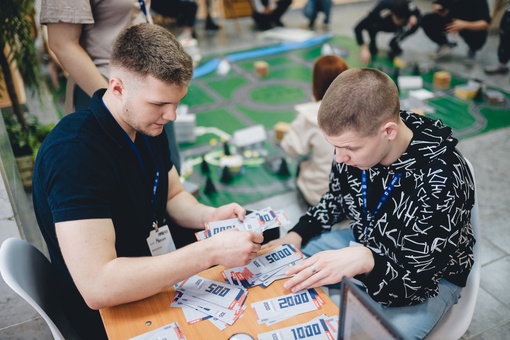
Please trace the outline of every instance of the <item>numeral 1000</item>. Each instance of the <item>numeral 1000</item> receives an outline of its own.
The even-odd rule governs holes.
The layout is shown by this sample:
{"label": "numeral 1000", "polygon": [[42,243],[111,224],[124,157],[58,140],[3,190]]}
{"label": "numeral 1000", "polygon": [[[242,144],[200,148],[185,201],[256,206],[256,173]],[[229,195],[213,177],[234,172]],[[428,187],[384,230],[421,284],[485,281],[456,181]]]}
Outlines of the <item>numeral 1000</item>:
{"label": "numeral 1000", "polygon": [[314,323],[314,324],[301,327],[294,328],[291,330],[295,339],[303,339],[309,337],[315,336],[321,334],[321,330],[319,325],[318,323]]}
{"label": "numeral 1000", "polygon": [[304,303],[307,303],[309,300],[309,298],[305,291],[304,293],[299,294],[278,299],[280,309],[281,308],[282,309],[290,307]]}
{"label": "numeral 1000", "polygon": [[269,263],[274,263],[274,262],[284,258],[292,255],[292,254],[288,248],[283,248],[283,249],[269,255],[265,256]]}

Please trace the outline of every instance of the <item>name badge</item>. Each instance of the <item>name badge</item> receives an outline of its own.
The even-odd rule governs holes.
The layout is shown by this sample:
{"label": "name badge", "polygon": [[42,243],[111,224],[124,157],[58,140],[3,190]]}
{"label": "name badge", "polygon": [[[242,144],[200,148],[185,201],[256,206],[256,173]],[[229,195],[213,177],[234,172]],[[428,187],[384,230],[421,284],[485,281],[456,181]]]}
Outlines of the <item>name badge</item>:
{"label": "name badge", "polygon": [[156,230],[152,230],[147,240],[148,245],[151,252],[152,256],[156,256],[168,253],[176,250],[176,248],[168,226],[168,225],[162,226],[164,227],[159,227],[157,231]]}

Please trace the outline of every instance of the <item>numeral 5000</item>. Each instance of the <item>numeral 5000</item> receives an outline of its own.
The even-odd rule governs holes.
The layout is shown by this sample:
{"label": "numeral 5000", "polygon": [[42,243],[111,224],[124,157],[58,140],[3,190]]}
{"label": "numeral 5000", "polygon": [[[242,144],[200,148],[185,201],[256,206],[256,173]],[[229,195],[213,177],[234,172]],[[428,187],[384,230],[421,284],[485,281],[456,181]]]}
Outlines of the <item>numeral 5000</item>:
{"label": "numeral 5000", "polygon": [[283,248],[283,249],[278,251],[275,253],[270,254],[264,257],[268,260],[269,263],[273,263],[279,260],[292,255],[292,254],[288,248]]}

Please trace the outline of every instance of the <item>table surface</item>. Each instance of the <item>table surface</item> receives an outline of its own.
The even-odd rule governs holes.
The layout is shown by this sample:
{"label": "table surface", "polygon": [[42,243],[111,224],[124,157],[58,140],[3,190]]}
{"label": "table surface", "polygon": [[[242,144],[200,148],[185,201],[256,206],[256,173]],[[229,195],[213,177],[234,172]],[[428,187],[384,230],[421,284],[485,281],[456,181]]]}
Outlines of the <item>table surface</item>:
{"label": "table surface", "polygon": [[[100,311],[103,322],[110,340],[120,339],[124,340],[159,328],[176,321],[187,339],[227,339],[233,334],[242,332],[247,333],[256,339],[258,334],[307,322],[322,314],[333,316],[339,314],[339,309],[320,288],[316,288],[325,303],[321,309],[298,315],[270,326],[263,324],[258,324],[254,311],[251,307],[251,303],[270,298],[290,294],[288,290],[284,289],[283,284],[287,279],[283,279],[274,282],[266,288],[258,287],[249,288],[247,299],[245,303],[246,309],[241,317],[232,325],[221,331],[208,321],[199,322],[192,324],[188,324],[181,309],[177,307],[170,307],[174,292],[174,288],[169,288],[155,295],[139,301],[102,309]],[[227,268],[221,266],[217,266],[197,274],[203,277],[223,282],[221,272]]]}

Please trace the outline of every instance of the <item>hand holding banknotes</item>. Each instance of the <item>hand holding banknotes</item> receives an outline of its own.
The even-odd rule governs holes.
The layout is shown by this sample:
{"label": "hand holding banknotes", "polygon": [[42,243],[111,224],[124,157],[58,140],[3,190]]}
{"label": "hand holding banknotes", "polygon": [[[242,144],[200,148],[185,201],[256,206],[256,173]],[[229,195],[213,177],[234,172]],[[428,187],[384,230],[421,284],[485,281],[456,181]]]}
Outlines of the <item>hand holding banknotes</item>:
{"label": "hand holding banknotes", "polygon": [[294,276],[283,284],[285,288],[295,292],[305,289],[337,283],[341,281],[343,276],[353,277],[359,274],[368,274],[372,269],[374,265],[374,260],[371,251],[365,247],[349,247],[336,250],[332,250],[322,251],[288,269],[284,274],[288,276]]}
{"label": "hand holding banknotes", "polygon": [[253,259],[257,256],[257,252],[260,251],[263,240],[263,236],[261,233],[249,231],[240,231],[236,229],[231,229],[217,234],[203,241],[212,245],[210,254],[213,260],[213,263],[225,266],[227,268],[239,266],[248,264]]}

